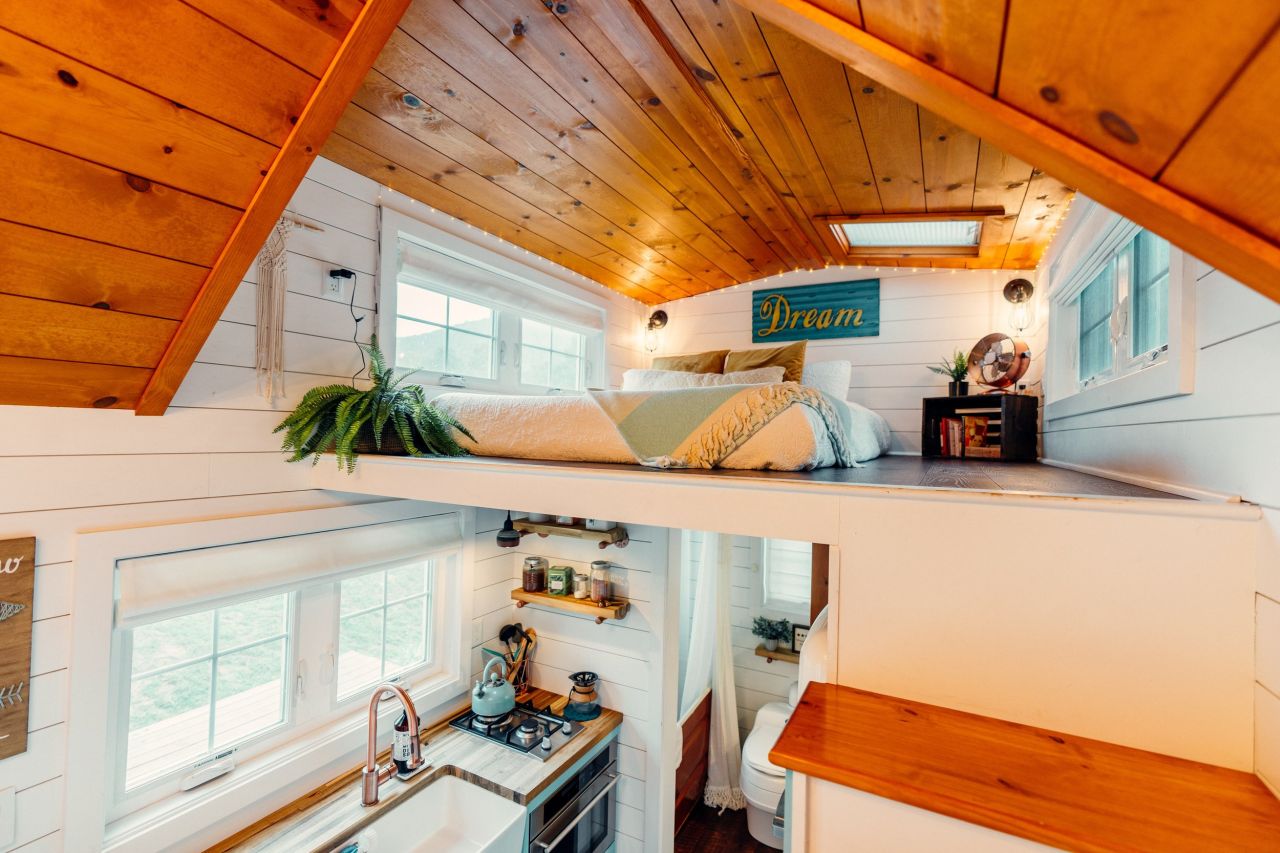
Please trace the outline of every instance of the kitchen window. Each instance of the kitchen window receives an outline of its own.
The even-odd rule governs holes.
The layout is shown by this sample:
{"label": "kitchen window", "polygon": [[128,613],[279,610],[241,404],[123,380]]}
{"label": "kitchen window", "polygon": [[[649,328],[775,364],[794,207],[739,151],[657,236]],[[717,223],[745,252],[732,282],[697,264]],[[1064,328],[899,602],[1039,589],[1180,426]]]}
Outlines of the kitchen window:
{"label": "kitchen window", "polygon": [[415,372],[411,382],[510,393],[539,393],[578,392],[604,383],[604,308],[570,295],[548,275],[455,238],[392,210],[383,210],[383,250],[380,279],[396,283],[382,292],[379,306],[380,340],[395,365]]}
{"label": "kitchen window", "polygon": [[1077,204],[1067,231],[1058,237],[1057,253],[1050,267],[1050,352],[1045,377],[1046,417],[1053,419],[1190,393],[1194,375],[1194,277],[1190,258],[1159,236],[1087,200]]}
{"label": "kitchen window", "polygon": [[[470,670],[470,586],[462,556],[472,516],[410,501],[388,501],[370,507],[285,513],[278,517],[237,518],[89,535],[124,545],[85,549],[85,582],[75,601],[87,624],[103,624],[107,634],[73,638],[73,705],[82,712],[70,734],[84,767],[68,785],[68,808],[100,820],[97,836],[87,835],[86,849],[161,850],[206,825],[210,830],[251,801],[280,794],[280,778],[325,782],[335,763],[355,762],[362,753],[371,688],[385,679],[402,682],[424,714],[439,713],[466,692]],[[91,613],[101,600],[115,602],[105,623]],[[385,718],[380,729],[384,741],[390,733]],[[385,702],[383,718],[395,710]]]}

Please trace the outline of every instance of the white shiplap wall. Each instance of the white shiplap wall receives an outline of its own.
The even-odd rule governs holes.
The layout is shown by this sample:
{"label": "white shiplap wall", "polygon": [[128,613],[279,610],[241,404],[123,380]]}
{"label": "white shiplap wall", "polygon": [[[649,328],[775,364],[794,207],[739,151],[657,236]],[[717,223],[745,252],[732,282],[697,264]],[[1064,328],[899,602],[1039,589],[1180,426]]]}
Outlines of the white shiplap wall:
{"label": "white shiplap wall", "polygon": [[1280,455],[1276,444],[1280,431],[1280,376],[1274,364],[1280,349],[1280,306],[1217,271],[1197,262],[1195,391],[1190,395],[1048,421],[1044,424],[1044,450],[1047,458],[1131,476],[1237,496],[1263,507],[1264,523],[1260,538],[1256,646],[1256,770],[1273,789],[1280,793]]}
{"label": "white shiplap wall", "polygon": [[[16,850],[31,853],[60,850],[66,730],[68,638],[74,622],[70,601],[77,532],[363,502],[369,498],[310,490],[306,465],[286,466],[280,460],[272,428],[311,386],[349,380],[361,361],[350,339],[355,328],[348,305],[319,298],[323,271],[338,265],[357,271],[354,305],[362,341],[376,328],[376,202],[381,190],[375,182],[323,160],[318,159],[288,208],[325,229],[290,233],[285,362],[287,398],[273,405],[256,394],[253,367],[255,270],[250,270],[163,418],[142,418],[120,411],[0,407],[0,484],[0,537],[37,536],[29,749],[26,753],[0,762],[0,789],[17,789]],[[508,618],[510,581],[493,575],[502,565],[477,566],[473,643],[482,646]],[[639,360],[637,332],[642,307],[628,300],[610,298],[608,343],[612,381]],[[433,224],[516,258],[513,248],[455,221],[422,211]]]}
{"label": "white shiplap wall", "polygon": [[[525,555],[545,556],[552,565],[569,565],[577,571],[588,571],[592,560],[608,559],[612,564],[611,575],[615,593],[630,600],[631,608],[625,619],[596,625],[593,618],[531,605],[515,611],[511,620],[536,629],[539,642],[533,660],[531,675],[533,685],[564,695],[570,688],[569,674],[585,669],[599,674],[598,691],[601,703],[625,715],[619,736],[618,853],[663,849],[652,828],[657,824],[657,817],[649,814],[657,787],[646,784],[660,769],[661,722],[654,696],[661,689],[658,669],[663,632],[662,587],[668,576],[668,530],[661,528],[626,524],[631,543],[624,549],[599,550],[595,543],[562,538],[525,537],[520,547],[505,553],[517,573]],[[494,548],[491,534],[480,547]]]}
{"label": "white shiplap wall", "polygon": [[[733,563],[731,573],[731,616],[736,700],[740,738],[744,742],[754,724],[756,712],[767,703],[787,700],[790,687],[798,678],[798,664],[779,660],[769,662],[755,654],[755,650],[762,641],[751,633],[752,620],[758,615],[781,618],[779,614],[765,612],[762,607],[761,554],[762,540],[748,537],[734,537]],[[701,567],[700,561],[702,534],[691,530],[687,535],[688,550],[683,559],[689,573],[681,603],[682,629],[686,634],[693,609],[697,578]]]}
{"label": "white shiplap wall", "polygon": [[[792,274],[727,290],[671,302],[663,306],[670,316],[658,354],[675,354],[715,349],[751,349],[752,291],[764,286],[791,286],[874,277],[881,278],[881,324],[879,336],[809,342],[807,361],[850,360],[854,366],[848,398],[883,414],[893,430],[892,452],[917,454],[920,449],[921,399],[946,394],[946,380],[926,369],[958,349],[968,353],[980,338],[992,332],[1012,333],[1008,323],[1011,306],[1002,297],[1003,284],[1015,277],[1035,278],[1035,273],[1003,271],[954,271],[866,270],[833,268]],[[1038,345],[1045,322],[1040,311],[1034,329],[1023,336],[1032,341],[1033,364],[1025,380],[1029,385],[1040,378]]]}

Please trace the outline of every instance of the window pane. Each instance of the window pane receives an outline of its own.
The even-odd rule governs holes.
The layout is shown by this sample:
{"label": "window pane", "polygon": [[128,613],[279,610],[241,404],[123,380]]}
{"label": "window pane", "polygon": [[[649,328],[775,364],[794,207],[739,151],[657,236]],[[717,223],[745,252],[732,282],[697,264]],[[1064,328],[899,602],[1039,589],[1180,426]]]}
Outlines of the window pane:
{"label": "window pane", "polygon": [[522,318],[521,341],[525,344],[549,349],[551,345],[551,327],[546,324],[533,320]]}
{"label": "window pane", "polygon": [[[378,682],[382,675],[382,643],[383,609],[364,614],[341,619],[339,629],[339,645],[337,691],[339,696],[345,696]],[[380,581],[383,575],[377,574]]]}
{"label": "window pane", "polygon": [[1157,349],[1168,343],[1169,242],[1143,230],[1135,240],[1135,282],[1132,300],[1132,355],[1137,356]]}
{"label": "window pane", "polygon": [[426,590],[426,569],[425,562],[386,571],[387,585],[387,597],[389,603],[417,595],[422,595]]}
{"label": "window pane", "polygon": [[382,606],[384,602],[384,572],[374,572],[343,580],[340,586],[340,614],[345,615]]}
{"label": "window pane", "polygon": [[764,591],[765,605],[807,613],[811,594],[812,548],[811,543],[788,540],[770,539],[764,541]]}
{"label": "window pane", "polygon": [[213,653],[213,611],[207,611],[138,627],[132,632],[133,646],[132,669],[136,676],[159,668],[209,655]]}
{"label": "window pane", "polygon": [[1109,265],[1085,287],[1078,298],[1079,330],[1079,379],[1083,381],[1103,373],[1110,369],[1113,357],[1111,342],[1110,319],[1114,304],[1114,281],[1115,269],[1114,263]]}
{"label": "window pane", "polygon": [[545,388],[550,386],[550,352],[526,346],[522,347],[521,360],[521,384],[540,386]]}
{"label": "window pane", "polygon": [[426,625],[426,599],[422,597],[387,607],[386,626],[387,634],[385,675],[389,676],[408,669],[425,661]]}
{"label": "window pane", "polygon": [[414,285],[401,282],[397,288],[397,314],[425,321],[442,326],[447,323],[447,299],[444,295]]}
{"label": "window pane", "polygon": [[281,638],[222,656],[216,662],[216,699],[213,748],[217,748],[257,733],[283,721],[283,710],[286,641]]}
{"label": "window pane", "polygon": [[566,354],[579,355],[583,338],[580,334],[558,328],[553,328],[552,342],[552,349]]}
{"label": "window pane", "polygon": [[282,634],[286,631],[285,619],[287,610],[288,594],[281,594],[223,608],[218,612],[219,649],[224,650]]}
{"label": "window pane", "polygon": [[580,378],[579,373],[580,359],[574,356],[570,356],[552,352],[551,361],[550,386],[564,389],[577,390],[580,386]]}
{"label": "window pane", "polygon": [[447,372],[482,378],[492,378],[492,351],[493,339],[456,331],[450,331],[448,341]]}
{"label": "window pane", "polygon": [[128,753],[125,775],[126,788],[131,788],[162,774],[190,763],[207,753],[208,747],[212,663],[207,660],[132,681],[130,692]]}
{"label": "window pane", "polygon": [[469,331],[479,334],[489,336],[493,335],[493,312],[489,308],[455,298],[449,298],[449,320],[448,325],[453,328]]}
{"label": "window pane", "polygon": [[421,370],[444,371],[445,367],[444,351],[446,334],[443,328],[424,324],[401,318],[396,319],[396,366]]}

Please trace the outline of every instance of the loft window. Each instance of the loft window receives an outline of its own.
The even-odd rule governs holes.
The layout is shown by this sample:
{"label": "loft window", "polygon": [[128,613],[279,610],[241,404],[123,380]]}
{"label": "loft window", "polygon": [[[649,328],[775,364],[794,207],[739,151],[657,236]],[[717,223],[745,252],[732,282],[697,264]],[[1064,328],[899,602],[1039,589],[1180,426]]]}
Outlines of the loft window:
{"label": "loft window", "polygon": [[977,256],[982,236],[982,223],[986,214],[950,216],[946,218],[928,219],[924,218],[835,220],[831,221],[831,227],[850,255],[931,256]]}
{"label": "loft window", "polygon": [[494,377],[495,329],[495,312],[490,308],[417,285],[401,281],[397,283],[395,364],[402,367],[486,379]]}
{"label": "loft window", "polygon": [[522,317],[519,363],[521,384],[542,389],[580,390],[584,387],[583,380],[585,361],[584,354],[586,342],[583,334],[545,322]]}

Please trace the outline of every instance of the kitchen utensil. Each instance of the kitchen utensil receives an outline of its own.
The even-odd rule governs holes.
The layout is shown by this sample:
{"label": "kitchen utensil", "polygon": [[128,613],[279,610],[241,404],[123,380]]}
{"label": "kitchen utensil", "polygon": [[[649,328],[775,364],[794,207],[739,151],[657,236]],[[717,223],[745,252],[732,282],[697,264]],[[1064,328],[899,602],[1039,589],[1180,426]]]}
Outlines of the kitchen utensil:
{"label": "kitchen utensil", "polygon": [[597,718],[601,712],[598,700],[598,695],[595,686],[598,680],[598,674],[588,671],[580,671],[571,674],[570,678],[572,683],[568,699],[563,714],[568,719],[583,721]]}
{"label": "kitchen utensil", "polygon": [[[480,679],[476,683],[472,693],[472,711],[477,715],[489,718],[495,718],[508,714],[515,706],[515,690],[505,677],[507,666],[501,658],[493,658],[485,666]],[[491,673],[496,664],[500,669]]]}

